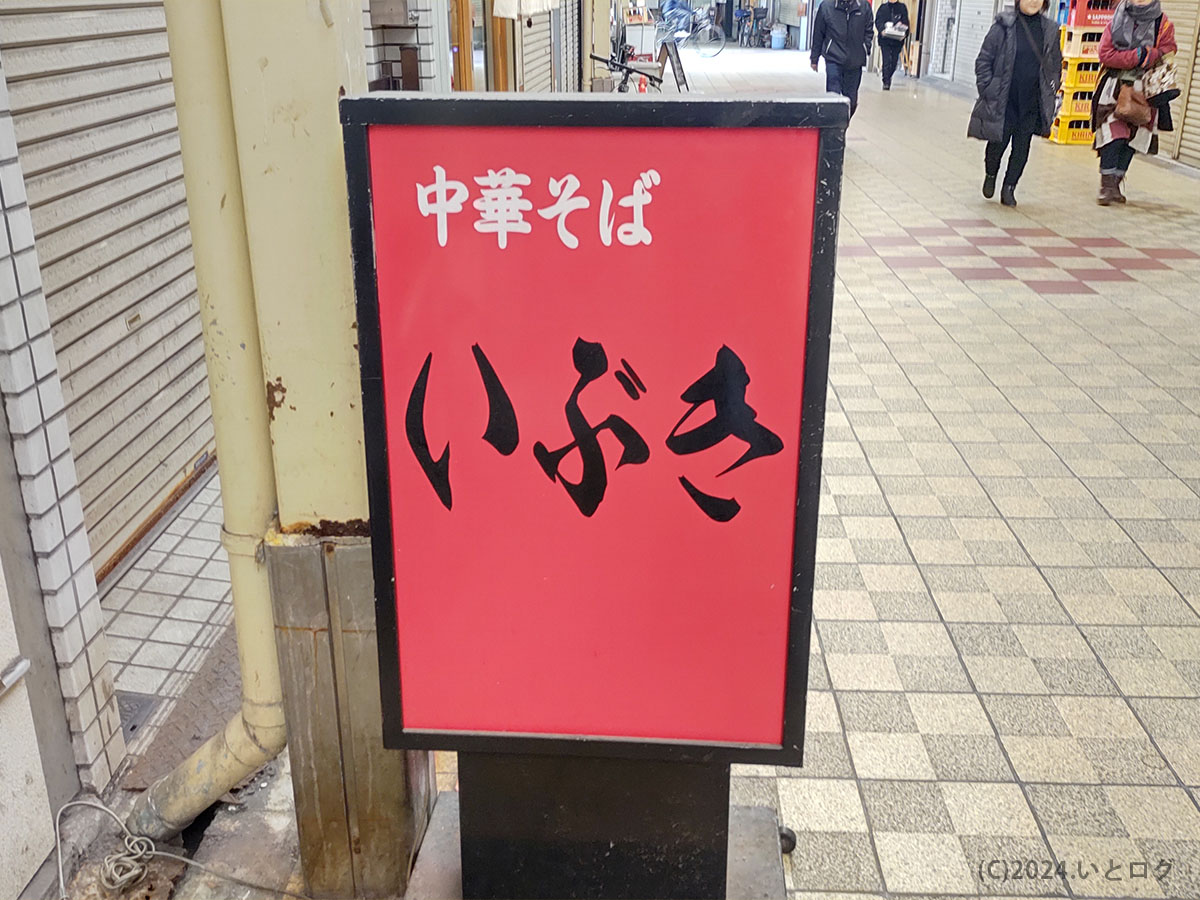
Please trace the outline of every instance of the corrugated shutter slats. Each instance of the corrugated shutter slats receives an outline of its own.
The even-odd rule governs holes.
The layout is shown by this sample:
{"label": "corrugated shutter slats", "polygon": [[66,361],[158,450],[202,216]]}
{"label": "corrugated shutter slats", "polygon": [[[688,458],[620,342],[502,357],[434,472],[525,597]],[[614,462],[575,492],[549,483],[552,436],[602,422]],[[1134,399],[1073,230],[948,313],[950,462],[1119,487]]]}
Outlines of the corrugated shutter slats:
{"label": "corrugated shutter slats", "polygon": [[164,17],[161,4],[113,0],[13,0],[0,5],[0,44],[66,405],[66,412],[95,565],[103,568],[189,474],[195,461],[214,447]]}
{"label": "corrugated shutter slats", "polygon": [[958,12],[957,39],[953,69],[953,80],[968,86],[974,86],[976,81],[974,65],[984,40],[995,18],[996,10],[994,0],[961,0]]}
{"label": "corrugated shutter slats", "polygon": [[1197,67],[1197,55],[1200,51],[1197,46],[1198,22],[1200,15],[1200,0],[1162,0],[1163,10],[1175,26],[1178,49],[1175,59],[1184,100],[1171,104],[1176,132],[1160,134],[1161,153],[1177,157],[1181,160],[1200,167],[1200,83],[1191,82]]}
{"label": "corrugated shutter slats", "polygon": [[531,16],[532,28],[524,22],[520,23],[521,61],[522,89],[527,92],[550,92],[553,88],[553,63],[551,43],[551,17],[549,12]]}

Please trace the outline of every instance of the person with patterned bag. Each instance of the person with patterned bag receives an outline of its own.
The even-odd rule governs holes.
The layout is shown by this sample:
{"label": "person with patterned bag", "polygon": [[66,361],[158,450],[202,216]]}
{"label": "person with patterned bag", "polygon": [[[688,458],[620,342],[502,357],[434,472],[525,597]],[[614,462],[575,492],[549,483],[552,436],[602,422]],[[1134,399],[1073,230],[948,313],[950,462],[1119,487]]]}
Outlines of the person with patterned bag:
{"label": "person with patterned bag", "polygon": [[1099,58],[1104,67],[1093,96],[1092,117],[1094,144],[1099,156],[1101,181],[1097,201],[1102,206],[1127,202],[1121,186],[1136,152],[1153,155],[1158,152],[1159,132],[1173,130],[1169,103],[1179,95],[1173,59],[1177,48],[1174,25],[1162,11],[1160,0],[1122,0],[1105,30],[1099,48]]}

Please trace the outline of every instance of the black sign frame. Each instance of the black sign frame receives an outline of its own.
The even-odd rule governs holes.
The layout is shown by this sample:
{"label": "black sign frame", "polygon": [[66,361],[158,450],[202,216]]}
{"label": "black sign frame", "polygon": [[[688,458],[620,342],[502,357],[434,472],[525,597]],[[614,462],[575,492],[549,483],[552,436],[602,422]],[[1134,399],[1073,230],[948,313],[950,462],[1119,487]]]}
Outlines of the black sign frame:
{"label": "black sign frame", "polygon": [[[842,171],[849,106],[843,98],[809,99],[658,97],[635,100],[595,94],[531,97],[527,95],[453,96],[376,93],[340,101],[348,189],[351,243],[356,298],[375,591],[383,742],[386,748],[591,756],[715,763],[746,763],[796,766],[802,764],[823,436]],[[621,738],[435,731],[404,728],[400,676],[391,503],[368,142],[368,129],[375,125],[631,128],[794,128],[819,130],[795,520],[793,537],[791,606],[789,611],[782,743],[777,745],[675,741],[644,741]]]}

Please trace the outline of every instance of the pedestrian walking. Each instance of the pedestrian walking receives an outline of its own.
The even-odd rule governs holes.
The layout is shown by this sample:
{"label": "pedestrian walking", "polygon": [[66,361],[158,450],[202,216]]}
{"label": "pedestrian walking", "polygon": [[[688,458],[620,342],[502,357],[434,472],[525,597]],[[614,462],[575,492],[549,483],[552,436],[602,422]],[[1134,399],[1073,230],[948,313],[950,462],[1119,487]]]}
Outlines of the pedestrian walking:
{"label": "pedestrian walking", "polygon": [[897,68],[900,54],[910,26],[907,4],[901,0],[880,3],[875,16],[875,27],[879,37],[879,42],[882,58],[882,78],[883,90],[890,91],[894,74]]}
{"label": "pedestrian walking", "polygon": [[849,99],[851,118],[857,108],[863,68],[866,64],[873,41],[873,26],[870,4],[865,0],[826,0],[818,8],[813,25],[811,59],[812,70],[817,71],[820,57],[824,56],[826,71],[826,90],[840,94]]}
{"label": "pedestrian walking", "polygon": [[1092,119],[1095,148],[1099,154],[1101,182],[1097,200],[1101,206],[1127,202],[1122,187],[1129,166],[1136,152],[1152,155],[1158,153],[1158,132],[1174,130],[1169,103],[1179,95],[1174,59],[1177,48],[1174,25],[1162,11],[1160,0],[1121,0],[1103,34],[1098,57],[1104,67],[1093,95]]}
{"label": "pedestrian walking", "polygon": [[975,63],[978,97],[969,123],[968,136],[986,141],[983,195],[989,199],[994,196],[1003,153],[1012,144],[1001,192],[1001,204],[1016,207],[1015,189],[1028,161],[1033,135],[1049,136],[1056,111],[1062,61],[1058,23],[1044,15],[1049,0],[1019,0],[1018,7],[1001,10],[986,37]]}

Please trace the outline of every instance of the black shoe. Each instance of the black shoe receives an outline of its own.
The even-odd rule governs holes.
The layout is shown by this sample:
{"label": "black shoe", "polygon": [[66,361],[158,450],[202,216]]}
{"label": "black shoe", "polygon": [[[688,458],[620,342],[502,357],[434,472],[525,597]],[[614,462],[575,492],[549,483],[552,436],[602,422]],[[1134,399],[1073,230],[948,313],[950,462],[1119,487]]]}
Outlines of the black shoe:
{"label": "black shoe", "polygon": [[983,184],[982,191],[984,197],[990,199],[995,196],[996,182],[996,176],[992,175],[985,175],[985,179]]}
{"label": "black shoe", "polygon": [[1006,185],[1002,186],[1001,197],[1001,204],[1007,207],[1013,207],[1017,206],[1017,201],[1015,195],[1015,185]]}
{"label": "black shoe", "polygon": [[890,91],[891,89],[891,85],[887,83],[884,83],[882,89],[885,91]]}

